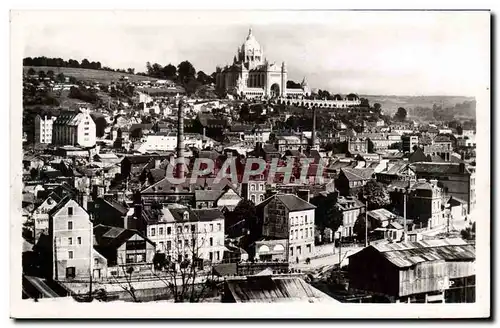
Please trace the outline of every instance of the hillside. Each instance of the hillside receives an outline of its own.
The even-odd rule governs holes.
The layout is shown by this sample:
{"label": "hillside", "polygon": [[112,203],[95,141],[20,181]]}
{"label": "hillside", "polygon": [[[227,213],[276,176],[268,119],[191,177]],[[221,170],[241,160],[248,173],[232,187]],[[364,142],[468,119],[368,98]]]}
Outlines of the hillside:
{"label": "hillside", "polygon": [[108,84],[112,81],[117,81],[123,76],[128,77],[130,82],[149,81],[155,81],[158,79],[145,76],[110,71],[79,68],[61,67],[35,66],[23,66],[23,72],[25,73],[31,68],[38,72],[39,71],[46,71],[52,70],[56,75],[62,73],[67,76],[72,76],[79,80],[89,80],[101,83],[105,83]]}
{"label": "hillside", "polygon": [[[397,110],[400,107],[406,108],[410,114],[413,109],[419,107],[432,109],[434,104],[438,106],[443,105],[444,108],[454,108],[457,104],[461,104],[465,102],[470,102],[474,100],[474,97],[454,96],[387,96],[367,95],[363,95],[359,97],[367,98],[370,104],[380,103],[385,114],[393,115]],[[458,114],[465,116],[474,117],[475,115],[475,108],[468,110],[461,110]]]}

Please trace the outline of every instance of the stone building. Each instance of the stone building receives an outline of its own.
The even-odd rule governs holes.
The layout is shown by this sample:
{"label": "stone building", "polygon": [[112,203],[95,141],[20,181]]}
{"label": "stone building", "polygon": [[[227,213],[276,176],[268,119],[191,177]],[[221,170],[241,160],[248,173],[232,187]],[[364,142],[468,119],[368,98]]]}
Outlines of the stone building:
{"label": "stone building", "polygon": [[292,96],[306,96],[311,93],[310,89],[305,79],[301,82],[301,88],[293,89],[287,89],[288,70],[284,61],[281,65],[269,62],[265,57],[263,48],[258,42],[250,29],[245,41],[238,49],[236,56],[234,57],[232,65],[216,68],[216,87],[224,90],[233,95],[249,98],[272,98]]}

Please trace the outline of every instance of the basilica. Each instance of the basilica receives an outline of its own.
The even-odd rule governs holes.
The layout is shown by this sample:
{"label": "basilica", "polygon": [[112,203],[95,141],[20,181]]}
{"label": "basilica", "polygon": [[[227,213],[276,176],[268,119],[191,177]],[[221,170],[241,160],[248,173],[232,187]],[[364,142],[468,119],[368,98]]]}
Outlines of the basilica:
{"label": "basilica", "polygon": [[228,94],[244,98],[260,98],[264,99],[281,98],[301,98],[305,96],[309,96],[311,92],[309,86],[304,78],[299,88],[287,89],[287,68],[285,62],[280,65],[270,62],[265,58],[263,48],[258,42],[252,33],[252,29],[250,29],[245,41],[239,48],[233,60],[233,64],[222,67],[217,67],[216,72],[216,87],[227,92]]}

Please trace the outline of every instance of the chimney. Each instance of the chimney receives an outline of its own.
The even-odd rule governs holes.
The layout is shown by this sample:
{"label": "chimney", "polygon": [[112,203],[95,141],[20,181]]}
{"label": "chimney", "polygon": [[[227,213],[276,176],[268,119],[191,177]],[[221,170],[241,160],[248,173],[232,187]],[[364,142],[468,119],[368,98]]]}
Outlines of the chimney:
{"label": "chimney", "polygon": [[159,169],[160,168],[161,160],[159,158],[155,158],[157,159],[154,159],[154,167],[155,169]]}
{"label": "chimney", "polygon": [[[184,121],[183,108],[184,104],[182,100],[180,102],[179,100],[178,111],[178,115],[177,148],[177,158],[184,158]],[[184,177],[184,166],[181,162],[177,168],[178,176],[180,177]]]}
{"label": "chimney", "polygon": [[459,163],[459,173],[465,173],[465,164],[463,163]]}
{"label": "chimney", "polygon": [[435,179],[432,179],[428,181],[435,186],[437,186],[437,182],[439,182]]}
{"label": "chimney", "polygon": [[312,149],[316,149],[316,107],[313,107],[313,124],[311,140],[312,145]]}

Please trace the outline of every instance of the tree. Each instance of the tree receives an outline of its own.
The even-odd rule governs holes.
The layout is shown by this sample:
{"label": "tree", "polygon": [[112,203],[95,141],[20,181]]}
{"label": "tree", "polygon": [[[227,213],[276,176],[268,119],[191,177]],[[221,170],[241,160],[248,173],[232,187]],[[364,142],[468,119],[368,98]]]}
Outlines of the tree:
{"label": "tree", "polygon": [[185,89],[187,95],[191,95],[195,93],[200,86],[200,82],[193,78],[194,77],[189,77],[186,81],[184,85],[184,89]]}
{"label": "tree", "polygon": [[96,135],[98,138],[102,138],[104,136],[105,132],[105,130],[108,124],[104,116],[96,116],[98,117],[93,117],[96,127]]}
{"label": "tree", "polygon": [[163,71],[163,77],[167,79],[174,80],[176,79],[177,75],[177,68],[173,65],[169,63],[167,66],[163,67],[162,73]]}
{"label": "tree", "polygon": [[41,69],[38,73],[39,78],[43,79],[44,78],[46,77],[46,73],[42,70]]}
{"label": "tree", "polygon": [[155,269],[152,270],[153,275],[167,287],[172,295],[174,302],[178,303],[183,302],[189,302],[193,303],[202,302],[208,295],[210,290],[218,288],[217,282],[212,269],[208,272],[204,271],[204,261],[201,257],[201,248],[208,246],[209,240],[206,236],[206,232],[197,230],[198,225],[184,224],[187,222],[180,222],[173,230],[175,234],[170,249],[165,250],[166,257],[159,255],[153,261]]}
{"label": "tree", "polygon": [[389,205],[389,195],[385,187],[380,183],[374,180],[370,180],[363,186],[360,192],[359,197],[361,201],[368,204],[368,210],[377,209]]}
{"label": "tree", "polygon": [[476,226],[475,222],[474,222],[460,232],[462,238],[466,240],[474,240],[475,238]]}
{"label": "tree", "polygon": [[340,208],[337,203],[337,193],[330,193],[326,196],[320,195],[315,197],[311,199],[311,203],[316,206],[315,219],[315,223],[318,228],[323,235],[326,228],[330,228],[334,233],[342,225],[343,221],[343,214]]}
{"label": "tree", "polygon": [[257,223],[257,219],[256,208],[255,204],[250,200],[242,199],[237,205],[233,211],[231,215],[232,221],[231,226],[244,220],[244,227],[249,231],[251,235],[258,235],[256,229],[258,229]]}
{"label": "tree", "polygon": [[359,213],[357,220],[356,220],[353,228],[353,232],[357,235],[357,239],[360,241],[364,242],[366,233],[367,232],[369,233],[375,229],[381,226],[380,221],[376,221],[372,222],[372,220],[368,220],[368,228],[366,232],[365,227],[365,222],[367,218],[365,213],[361,213],[360,215]]}
{"label": "tree", "polygon": [[407,112],[405,108],[401,107],[399,107],[395,115],[394,114],[394,119],[398,121],[404,121],[406,120]]}
{"label": "tree", "polygon": [[183,61],[178,65],[177,70],[179,82],[185,84],[191,79],[195,79],[196,71],[192,64],[188,61]]}
{"label": "tree", "polygon": [[199,71],[196,76],[196,80],[200,83],[202,84],[206,84],[209,78],[210,77],[203,72],[204,71]]}
{"label": "tree", "polygon": [[463,130],[462,126],[458,125],[456,128],[457,132],[458,135],[462,135],[463,134]]}
{"label": "tree", "polygon": [[64,83],[66,80],[66,78],[64,74],[63,73],[59,73],[56,77],[56,79],[55,80],[60,83]]}
{"label": "tree", "polygon": [[128,68],[127,71],[128,74],[134,74],[135,73],[135,69],[133,68]]}
{"label": "tree", "polygon": [[83,68],[91,68],[90,66],[90,62],[86,59],[83,59],[80,66]]}
{"label": "tree", "polygon": [[29,67],[27,74],[30,75],[35,75],[36,73],[36,71],[31,67],[30,69]]}
{"label": "tree", "polygon": [[51,78],[52,80],[54,77],[54,72],[53,70],[49,70],[48,72],[47,70],[47,77]]}
{"label": "tree", "polygon": [[381,109],[381,104],[379,103],[374,103],[373,107],[376,112],[380,113]]}
{"label": "tree", "polygon": [[370,107],[369,102],[369,100],[365,98],[360,98],[360,107],[364,107],[368,108]]}

